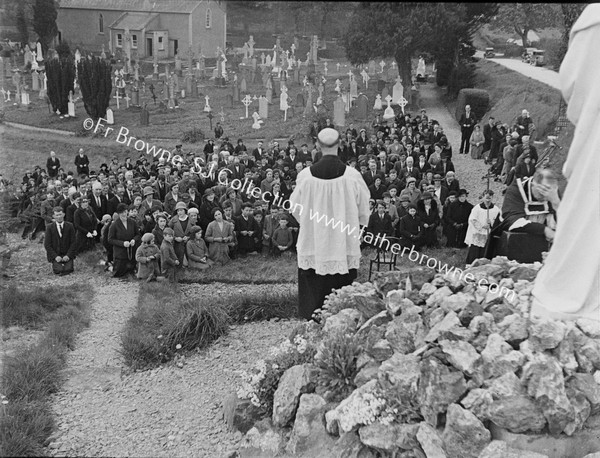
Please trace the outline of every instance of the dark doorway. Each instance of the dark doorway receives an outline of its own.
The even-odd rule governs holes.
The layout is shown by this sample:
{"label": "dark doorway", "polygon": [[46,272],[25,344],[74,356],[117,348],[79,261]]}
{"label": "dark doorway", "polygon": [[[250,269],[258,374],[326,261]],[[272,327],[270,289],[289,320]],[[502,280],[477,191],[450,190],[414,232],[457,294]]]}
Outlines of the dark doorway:
{"label": "dark doorway", "polygon": [[146,41],[146,52],[149,57],[153,56],[153,38],[147,38]]}
{"label": "dark doorway", "polygon": [[178,52],[178,41],[176,38],[174,41],[174,54],[175,56]]}

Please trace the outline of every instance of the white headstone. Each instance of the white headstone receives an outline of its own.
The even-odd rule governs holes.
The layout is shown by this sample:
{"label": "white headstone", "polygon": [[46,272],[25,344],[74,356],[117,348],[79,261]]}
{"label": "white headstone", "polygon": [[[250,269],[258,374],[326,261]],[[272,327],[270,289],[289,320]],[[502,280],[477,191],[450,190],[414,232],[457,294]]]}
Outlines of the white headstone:
{"label": "white headstone", "polygon": [[205,97],[205,106],[203,110],[205,112],[210,112],[212,111],[211,108],[209,104],[209,97],[207,94]]}
{"label": "white headstone", "polygon": [[252,103],[252,99],[247,93],[246,95],[241,101],[244,105],[246,109],[246,115],[245,117],[247,120],[248,116],[248,108],[251,103]]}
{"label": "white headstone", "polygon": [[381,110],[382,108],[382,104],[381,95],[378,94],[376,97],[373,109],[376,110]]}
{"label": "white headstone", "polygon": [[254,123],[252,124],[252,128],[257,130],[261,128],[261,124],[264,122],[260,119],[260,115],[255,111],[252,116]]}
{"label": "white headstone", "polygon": [[339,61],[336,65],[337,72],[339,72],[340,68],[341,63],[340,65]]}
{"label": "white headstone", "polygon": [[426,72],[426,65],[424,60],[423,57],[420,57],[418,62],[417,71],[417,75],[425,76]]}
{"label": "white headstone", "polygon": [[37,53],[36,60],[39,62],[43,61],[42,48],[42,46],[40,42],[37,42]]}
{"label": "white headstone", "polygon": [[262,96],[258,99],[259,105],[259,111],[258,113],[261,119],[266,119],[268,118],[268,101],[266,97]]}
{"label": "white headstone", "polygon": [[328,63],[326,62],[324,62],[324,75],[327,76],[328,74]]}
{"label": "white headstone", "polygon": [[345,102],[341,96],[334,101],[334,120],[333,118],[334,125],[341,127],[345,127]]}
{"label": "white headstone", "polygon": [[393,87],[393,94],[392,96],[394,105],[395,104],[399,104],[399,100],[403,97],[404,89],[402,84],[402,80],[400,76],[398,76],[397,80],[394,86]]}
{"label": "white headstone", "polygon": [[358,97],[358,85],[355,79],[352,79],[351,83],[350,81],[350,94],[351,100],[352,100]]}
{"label": "white headstone", "polygon": [[384,69],[385,65],[386,67],[386,63],[383,59],[379,64],[381,68],[381,73],[383,73]]}
{"label": "white headstone", "polygon": [[336,79],[335,84],[336,84],[335,89],[336,92],[340,93],[341,91],[341,81],[338,79]]}
{"label": "white headstone", "polygon": [[398,106],[399,104],[401,108],[404,115],[404,108],[408,103],[408,101],[403,97],[401,97],[398,102]]}
{"label": "white headstone", "polygon": [[107,124],[111,125],[114,124],[114,115],[112,109],[108,108],[106,111],[106,114]]}
{"label": "white headstone", "polygon": [[75,117],[75,106],[74,102],[68,102],[68,115],[71,117]]}
{"label": "white headstone", "polygon": [[21,104],[26,106],[29,105],[30,102],[29,95],[26,91],[23,90],[21,93]]}

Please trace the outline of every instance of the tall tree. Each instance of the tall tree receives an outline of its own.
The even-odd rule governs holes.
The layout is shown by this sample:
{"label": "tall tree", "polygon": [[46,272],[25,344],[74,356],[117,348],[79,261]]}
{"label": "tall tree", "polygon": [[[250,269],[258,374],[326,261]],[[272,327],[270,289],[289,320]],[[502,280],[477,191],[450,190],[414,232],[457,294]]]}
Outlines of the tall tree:
{"label": "tall tree", "polygon": [[29,24],[28,17],[26,13],[26,9],[27,5],[22,3],[18,7],[16,16],[17,28],[19,33],[19,37],[22,45],[28,44],[29,40]]}
{"label": "tall tree", "polygon": [[81,59],[78,65],[78,82],[81,89],[82,97],[85,109],[89,116],[95,119],[105,117],[107,108],[108,108],[112,89],[111,66],[109,62],[103,59],[96,57]]}
{"label": "tall tree", "polygon": [[55,58],[50,60],[45,63],[46,74],[48,82],[47,87],[47,94],[52,106],[53,110],[64,114],[68,113],[68,100],[69,92],[74,92],[74,87],[75,71],[74,60],[70,57],[62,59]]}
{"label": "tall tree", "polygon": [[491,25],[505,31],[513,31],[518,34],[521,39],[523,44],[523,48],[527,48],[530,44],[528,38],[529,31],[542,29],[553,26],[560,25],[561,19],[561,6],[558,4],[542,3],[507,3],[501,5],[497,14]]}
{"label": "tall tree", "polygon": [[45,55],[52,41],[58,32],[56,21],[57,17],[57,6],[54,0],[36,0],[33,6],[33,25],[35,32],[38,34],[42,47],[43,52]]}
{"label": "tall tree", "polygon": [[570,32],[574,24],[581,14],[587,3],[562,3],[561,7],[563,19],[563,32],[561,38],[561,43],[556,60],[561,63],[568,49]]}

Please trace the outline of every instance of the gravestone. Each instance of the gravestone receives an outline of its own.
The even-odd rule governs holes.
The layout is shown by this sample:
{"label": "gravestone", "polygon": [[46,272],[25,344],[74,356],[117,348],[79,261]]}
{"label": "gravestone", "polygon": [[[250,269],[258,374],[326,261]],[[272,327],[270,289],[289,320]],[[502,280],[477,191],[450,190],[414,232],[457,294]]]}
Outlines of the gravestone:
{"label": "gravestone", "polygon": [[144,126],[148,126],[149,124],[149,112],[147,108],[147,104],[144,104],[144,106],[140,114],[140,125]]}
{"label": "gravestone", "polygon": [[304,97],[302,93],[298,93],[296,99],[296,107],[301,107],[302,109],[305,105],[305,102]]}
{"label": "gravestone", "polygon": [[357,83],[355,79],[352,79],[351,83],[350,81],[350,95],[352,101],[358,97],[358,87]]}
{"label": "gravestone", "polygon": [[267,119],[268,117],[268,105],[269,103],[266,97],[261,96],[259,99],[259,109],[258,113],[261,119]]}
{"label": "gravestone", "polygon": [[294,81],[295,83],[300,84],[300,74],[299,65],[296,65],[294,68],[294,77],[293,75]]}
{"label": "gravestone", "polygon": [[364,120],[367,118],[368,108],[368,99],[366,95],[362,94],[361,94],[357,97],[356,104],[356,115],[359,120]]}
{"label": "gravestone", "polygon": [[234,78],[234,80],[232,88],[232,97],[234,101],[240,101],[240,99],[239,88],[236,80]]}
{"label": "gravestone", "polygon": [[382,110],[382,99],[381,95],[378,94],[376,97],[373,109],[376,110]]}
{"label": "gravestone", "polygon": [[381,96],[383,100],[385,100],[389,94],[389,91],[387,85],[382,89],[381,94]]}
{"label": "gravestone", "polygon": [[32,63],[32,62],[34,59],[33,54],[30,49],[28,45],[25,45],[24,62],[24,66],[27,66],[28,63]]}
{"label": "gravestone", "polygon": [[267,88],[266,93],[266,99],[270,105],[272,103],[273,95],[273,89],[271,88]]}
{"label": "gravestone", "polygon": [[341,127],[345,127],[345,103],[342,97],[338,97],[334,102],[334,117],[333,121],[334,125]]}
{"label": "gravestone", "polygon": [[198,91],[197,80],[195,76],[194,75],[191,79],[192,82],[191,87],[191,95],[192,97],[197,98],[198,96]]}
{"label": "gravestone", "polygon": [[21,93],[21,104],[25,106],[26,106],[30,104],[30,100],[28,92],[24,89],[23,89]]}
{"label": "gravestone", "polygon": [[39,91],[40,86],[39,83],[38,72],[33,72],[31,76],[32,76],[32,90],[35,91]]}
{"label": "gravestone", "polygon": [[138,106],[140,105],[139,98],[139,89],[134,87],[131,92],[132,98],[132,103],[134,106]]}
{"label": "gravestone", "polygon": [[191,96],[192,94],[192,79],[191,75],[188,74],[185,79],[186,91],[187,94]]}
{"label": "gravestone", "polygon": [[368,69],[368,73],[371,75],[373,75],[377,73],[378,67],[374,60],[372,60],[369,62]]}
{"label": "gravestone", "polygon": [[306,116],[312,114],[314,109],[313,107],[313,103],[312,99],[314,90],[312,84],[309,84],[307,88],[307,98],[305,108],[302,116]]}
{"label": "gravestone", "polygon": [[227,97],[227,104],[232,108],[236,107],[235,106],[235,100],[233,95],[232,94],[228,94]]}
{"label": "gravestone", "polygon": [[404,93],[404,88],[401,82],[402,81],[399,75],[393,87],[393,96],[392,94],[393,102],[394,104],[398,104],[398,101],[403,97]]}
{"label": "gravestone", "polygon": [[112,110],[113,109],[108,108],[106,111],[106,116],[107,124],[112,125],[114,124],[114,114]]}
{"label": "gravestone", "polygon": [[377,83],[377,92],[382,92],[386,85],[387,84],[385,80],[381,79],[379,79]]}

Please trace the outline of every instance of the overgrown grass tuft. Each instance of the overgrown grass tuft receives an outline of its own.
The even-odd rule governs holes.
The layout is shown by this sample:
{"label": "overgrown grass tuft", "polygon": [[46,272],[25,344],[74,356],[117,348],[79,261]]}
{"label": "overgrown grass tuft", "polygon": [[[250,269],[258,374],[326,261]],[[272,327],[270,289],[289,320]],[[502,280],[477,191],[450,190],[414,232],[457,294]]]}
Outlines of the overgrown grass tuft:
{"label": "overgrown grass tuft", "polygon": [[[22,291],[13,286],[4,291],[2,303],[3,312],[9,311],[11,317],[6,323],[20,322],[17,312],[21,311],[26,314],[26,323],[39,325],[42,321],[48,324],[43,336],[36,344],[19,350],[16,354],[4,358],[1,378],[2,390],[3,394],[2,415],[0,419],[0,456],[40,456],[44,454],[44,447],[54,428],[54,422],[50,406],[50,395],[58,391],[62,382],[62,370],[65,364],[67,351],[73,348],[76,336],[85,326],[89,325],[88,297],[83,297],[73,291],[84,291],[83,285],[73,285],[69,291],[56,287],[51,287],[32,292]],[[28,303],[23,301],[35,303],[35,308]]]}
{"label": "overgrown grass tuft", "polygon": [[54,313],[66,304],[76,301],[78,294],[75,287],[68,289],[56,287],[50,287],[40,288],[30,291],[19,289],[13,284],[0,294],[0,324],[3,328],[16,325],[28,328],[38,328],[52,318]]}
{"label": "overgrown grass tuft", "polygon": [[140,289],[138,306],[134,314],[129,320],[122,334],[122,345],[121,352],[127,365],[136,370],[148,369],[169,361],[179,352],[201,349],[228,332],[230,324],[279,318],[291,318],[297,315],[297,295],[295,291],[283,292],[272,291],[240,292],[224,296],[213,297],[183,298],[176,286],[164,283],[157,284],[143,284]]}

